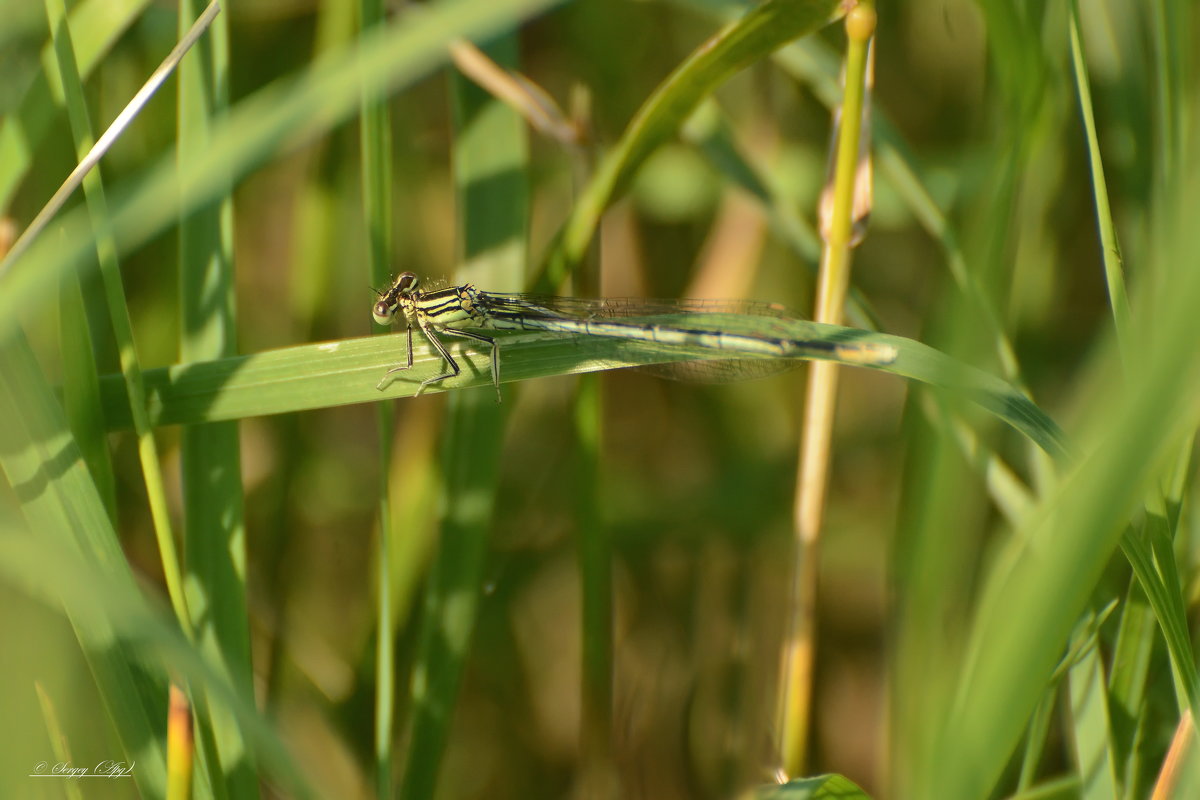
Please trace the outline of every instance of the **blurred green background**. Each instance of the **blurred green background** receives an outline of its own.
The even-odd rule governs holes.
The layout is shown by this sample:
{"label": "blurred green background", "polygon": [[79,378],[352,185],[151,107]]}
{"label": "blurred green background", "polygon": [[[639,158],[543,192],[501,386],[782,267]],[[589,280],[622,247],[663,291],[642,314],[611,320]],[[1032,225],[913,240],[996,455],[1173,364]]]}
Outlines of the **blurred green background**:
{"label": "blurred green background", "polygon": [[[880,5],[874,72],[875,129],[914,172],[878,161],[871,227],[855,254],[854,284],[884,330],[927,342],[999,375],[991,351],[977,343],[947,262],[960,258],[999,314],[1032,398],[1063,425],[1096,412],[1076,389],[1107,369],[1112,333],[1089,164],[1070,59],[1067,4],[942,1]],[[603,529],[614,552],[614,757],[623,797],[726,797],[771,778],[775,683],[785,622],[803,370],[757,381],[715,386],[659,380],[642,372],[605,372],[598,484]],[[249,620],[256,701],[323,797],[372,797],[380,466],[375,408],[364,404],[240,420]],[[1000,507],[992,477],[894,376],[847,368],[840,388],[821,575],[810,773],[842,772],[876,797],[905,796],[894,695],[907,689],[891,670],[908,571],[897,582],[893,557],[932,525],[958,548],[942,598],[947,641],[962,642],[990,558],[1016,524]],[[438,797],[565,797],[580,792],[580,631],[573,376],[506,386],[503,445],[477,625],[439,776]],[[233,196],[238,352],[371,334],[358,126],[353,120],[266,160],[236,185]],[[781,232],[777,211],[735,185],[722,165],[688,134],[657,150],[605,218],[600,237],[600,293],[610,296],[753,298],[810,310],[818,236]],[[1165,196],[1193,142],[1155,127],[1165,91],[1186,111],[1196,86],[1189,43],[1198,30],[1187,3],[1088,2],[1081,29],[1113,212],[1132,282],[1162,253],[1154,227]],[[597,143],[614,143],[646,97],[740,5],[720,0],[575,0],[521,26],[519,70],[562,104],[586,87]],[[119,749],[69,623],[13,583],[0,583],[0,703],[10,721],[0,738],[5,796],[62,797],[63,785],[31,785],[24,772],[51,755],[33,683],[52,698],[76,763],[116,757]],[[713,98],[741,154],[769,180],[776,202],[812,227],[826,163],[831,114],[822,102],[845,38],[836,24],[791,48],[800,70],[767,59],[734,76]],[[393,269],[453,283],[461,256],[452,163],[455,135],[446,69],[388,97],[392,128]],[[447,395],[398,400],[390,470],[397,639],[397,749],[402,749],[424,581],[442,513],[437,462]],[[355,36],[354,5],[336,0],[233,0],[227,3],[231,104],[302,71]],[[177,234],[172,230],[123,255],[121,267],[143,367],[178,361]],[[139,6],[84,85],[95,125],[107,125],[176,41],[178,20],[173,3],[123,3]],[[147,596],[163,598],[162,572],[132,433],[111,435],[119,541]],[[529,277],[573,203],[572,158],[561,145],[530,134]],[[13,115],[38,74],[48,33],[39,2],[2,0],[0,17],[0,115]],[[170,80],[102,162],[107,185],[128,185],[172,149],[176,134],[176,83]],[[33,150],[31,165],[3,213],[21,230],[75,164],[70,133],[61,112]],[[976,420],[979,438],[1008,461],[1016,479],[1037,487],[1045,465],[1013,431]],[[51,383],[60,380],[57,314],[51,297],[19,319]],[[1160,757],[1171,729],[1171,688],[1160,643],[1151,647],[1162,684],[1148,692],[1143,746]],[[180,515],[178,427],[155,431],[173,514]],[[1070,734],[1051,729],[1036,777],[1072,772]],[[131,783],[95,781],[82,786],[84,797],[133,797]],[[19,491],[5,485],[4,528],[21,528]],[[913,177],[946,218],[936,230],[907,180]],[[96,341],[100,373],[119,370],[111,338]],[[1118,559],[1105,575],[1118,595],[1130,578]],[[1140,766],[1125,785],[1134,797],[1154,767]],[[1012,764],[992,797],[1014,791],[1017,768]]]}

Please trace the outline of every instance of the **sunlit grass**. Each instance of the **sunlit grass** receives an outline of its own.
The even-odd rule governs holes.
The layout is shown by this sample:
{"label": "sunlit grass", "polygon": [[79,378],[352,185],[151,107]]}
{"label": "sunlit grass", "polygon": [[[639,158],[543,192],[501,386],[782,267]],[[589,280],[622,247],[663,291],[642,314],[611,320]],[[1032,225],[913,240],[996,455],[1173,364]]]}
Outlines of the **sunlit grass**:
{"label": "sunlit grass", "polygon": [[[1187,3],[1020,6],[997,2],[879,7],[873,128],[878,206],[855,259],[846,330],[778,320],[797,336],[894,345],[896,362],[840,372],[819,581],[811,744],[794,783],[774,789],[776,682],[792,575],[789,543],[804,372],[712,388],[611,369],[707,355],[595,337],[503,334],[498,405],[486,352],[457,347],[463,375],[416,391],[442,364],[418,334],[414,368],[378,391],[380,377],[405,356],[405,334],[369,336],[372,290],[400,270],[497,291],[545,290],[676,297],[696,283],[799,309],[812,308],[816,210],[845,43],[829,2],[696,0],[649,3],[461,0],[414,6],[357,34],[354,4],[228,3],[219,29],[122,137],[101,167],[108,211],[74,204],[0,274],[1,631],[23,657],[4,661],[1,702],[19,736],[0,756],[0,796],[27,796],[38,761],[136,761],[132,781],[110,783],[115,797],[167,793],[167,686],[183,687],[194,705],[195,796],[332,796],[559,797],[590,791],[628,797],[822,796],[804,791],[887,797],[1147,796],[1157,780],[1183,798],[1197,790],[1194,746],[1181,748],[1181,771],[1159,778],[1178,722],[1200,697],[1190,627],[1192,450],[1200,383],[1194,344],[1200,273],[1187,215],[1200,201],[1194,154],[1195,17]],[[21,230],[73,166],[83,110],[103,125],[187,27],[162,3],[82,1],[68,9],[76,66],[64,71],[76,134],[62,108],[49,30],[14,14],[0,40],[16,48],[14,83],[26,88],[0,123],[0,202]],[[557,120],[537,127],[448,67],[452,40],[481,36],[524,108]],[[163,492],[147,491],[128,396],[145,379],[141,460],[160,460]],[[133,326],[115,336],[100,295]]]}

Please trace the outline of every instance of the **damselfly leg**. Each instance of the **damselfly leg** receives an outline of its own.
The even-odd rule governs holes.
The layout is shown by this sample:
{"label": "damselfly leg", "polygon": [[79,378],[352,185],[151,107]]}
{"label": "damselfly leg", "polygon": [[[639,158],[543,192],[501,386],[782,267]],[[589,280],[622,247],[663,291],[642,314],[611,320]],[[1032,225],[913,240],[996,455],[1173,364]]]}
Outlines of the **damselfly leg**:
{"label": "damselfly leg", "polygon": [[[492,375],[499,403],[501,396],[499,384],[498,346],[494,338],[474,332],[449,328],[434,330],[424,315],[417,314],[416,321],[425,337],[432,345],[446,363],[447,371],[422,380],[418,388],[418,395],[429,385],[449,378],[458,376],[461,372],[461,367],[440,339],[438,333],[454,336],[484,343],[489,346]],[[382,390],[390,381],[388,376],[411,369],[414,362],[412,336],[412,322],[406,326],[406,362],[388,370],[377,386],[377,390]]]}

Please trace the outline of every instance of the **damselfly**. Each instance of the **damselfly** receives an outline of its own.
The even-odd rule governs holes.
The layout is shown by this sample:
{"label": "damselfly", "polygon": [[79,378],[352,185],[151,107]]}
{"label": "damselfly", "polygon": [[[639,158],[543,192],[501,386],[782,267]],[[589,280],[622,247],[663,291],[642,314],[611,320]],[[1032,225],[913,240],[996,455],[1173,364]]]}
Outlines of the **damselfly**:
{"label": "damselfly", "polygon": [[[484,292],[469,284],[426,291],[420,290],[418,277],[413,272],[403,272],[373,306],[373,318],[384,326],[403,316],[407,330],[407,361],[387,371],[377,388],[382,390],[393,374],[413,367],[412,331],[418,327],[446,363],[446,371],[422,381],[419,388],[459,375],[462,369],[441,340],[442,335],[462,337],[490,347],[491,375],[499,394],[499,346],[496,339],[477,331],[488,329],[527,330],[598,336],[665,345],[686,350],[716,350],[732,359],[835,359],[865,365],[884,365],[896,360],[896,349],[890,345],[871,342],[845,342],[787,337],[764,329],[729,330],[729,325],[713,325],[713,318],[749,313],[781,320],[793,319],[777,306],[751,303],[734,304],[705,301],[657,301],[594,299]],[[672,321],[654,320],[674,315]]]}

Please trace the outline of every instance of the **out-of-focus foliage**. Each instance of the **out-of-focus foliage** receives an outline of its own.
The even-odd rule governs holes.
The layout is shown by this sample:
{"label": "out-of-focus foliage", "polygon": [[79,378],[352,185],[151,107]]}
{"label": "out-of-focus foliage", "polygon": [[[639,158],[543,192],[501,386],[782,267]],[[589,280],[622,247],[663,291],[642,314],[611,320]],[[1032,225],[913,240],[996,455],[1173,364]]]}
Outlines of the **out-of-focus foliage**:
{"label": "out-of-focus foliage", "polygon": [[[911,797],[947,778],[967,796],[1006,795],[1039,783],[1096,791],[1083,760],[1096,758],[1126,797],[1146,795],[1180,711],[1164,643],[1162,606],[1191,600],[1190,436],[1195,424],[1194,339],[1175,306],[1191,296],[1200,250],[1175,227],[1197,200],[1195,14],[1186,2],[1106,0],[1084,10],[1080,43],[1132,308],[1131,338],[1116,345],[1097,225],[1096,193],[1072,60],[1067,4],[948,1],[881,5],[874,54],[875,209],[855,257],[855,294],[885,331],[919,340],[1018,385],[1072,433],[1077,465],[1051,465],[1022,437],[949,398],[867,370],[843,370],[819,594],[821,612],[810,774],[841,773],[876,797]],[[770,780],[778,651],[784,623],[803,372],[720,386],[668,382],[628,370],[603,375],[599,512],[614,553],[613,757],[621,797],[727,797]],[[397,753],[402,750],[425,570],[437,531],[443,395],[399,400],[390,474],[380,478],[376,417],[365,403],[240,422],[249,623],[257,705],[269,723],[246,734],[268,775],[291,774],[271,746],[281,739],[319,794],[372,796],[378,487],[390,481],[396,546],[390,554],[397,625]],[[724,141],[690,128],[653,154],[605,216],[598,240],[600,293],[611,296],[755,298],[803,311],[812,306],[816,207],[824,176],[842,33],[835,24],[738,73],[708,99]],[[479,615],[440,773],[438,797],[564,797],[585,783],[579,739],[581,669],[573,376],[526,381],[504,393],[507,417]],[[278,143],[248,161],[233,189],[238,350],[244,354],[372,332],[354,97],[336,97],[304,119],[303,141]],[[519,69],[566,108],[585,90],[591,136],[600,151],[613,144],[658,85],[744,4],[728,0],[574,0],[519,21]],[[20,548],[32,578],[0,569],[0,704],[10,721],[0,754],[0,795],[28,796],[36,763],[54,760],[34,682],[52,699],[74,764],[123,759],[114,733],[95,724],[107,702],[58,603],[50,554]],[[463,121],[452,116],[448,74],[379,50],[391,67],[394,267],[453,283],[461,240],[452,161]],[[228,88],[235,121],[255,136],[256,113],[355,51],[353,5],[339,0],[230,0]],[[128,23],[100,38],[94,68],[80,62],[95,127],[106,126],[175,42],[178,24],[172,4],[112,2]],[[142,365],[178,361],[177,230],[166,224],[120,257]],[[592,158],[530,134],[528,279],[554,245]],[[102,163],[115,203],[167,171],[177,131],[175,86],[170,80]],[[162,599],[161,571],[132,435],[112,434],[118,541],[147,598]],[[0,112],[9,126],[41,78],[47,32],[35,2],[0,1]],[[75,164],[66,117],[56,109],[35,139],[0,139],[0,152],[29,155],[3,214],[23,228]],[[53,292],[15,313],[50,385],[62,380]],[[198,682],[212,678],[171,634],[153,628],[140,655],[155,687],[176,667]],[[0,527],[14,541],[36,522],[20,512],[66,448],[23,482],[6,472]],[[169,488],[179,486],[179,430],[168,425],[156,433]],[[1165,588],[1148,604],[1127,563],[1149,553]],[[955,756],[994,748],[982,787],[954,772]],[[1065,559],[1091,535],[1097,559],[1032,565],[1026,541]],[[1089,675],[1109,704],[1104,710],[1055,702],[1057,688],[1075,700]],[[110,333],[92,328],[101,373],[118,370]],[[401,8],[411,20],[449,5],[468,21],[485,0]],[[1047,602],[1043,616],[1007,602],[1016,585]],[[83,791],[129,798],[133,783],[91,781]],[[1015,371],[996,356],[999,331],[1012,343]],[[962,722],[966,710],[995,715],[975,728]],[[1043,725],[1028,721],[1040,696]],[[98,602],[101,617],[126,607]]]}

